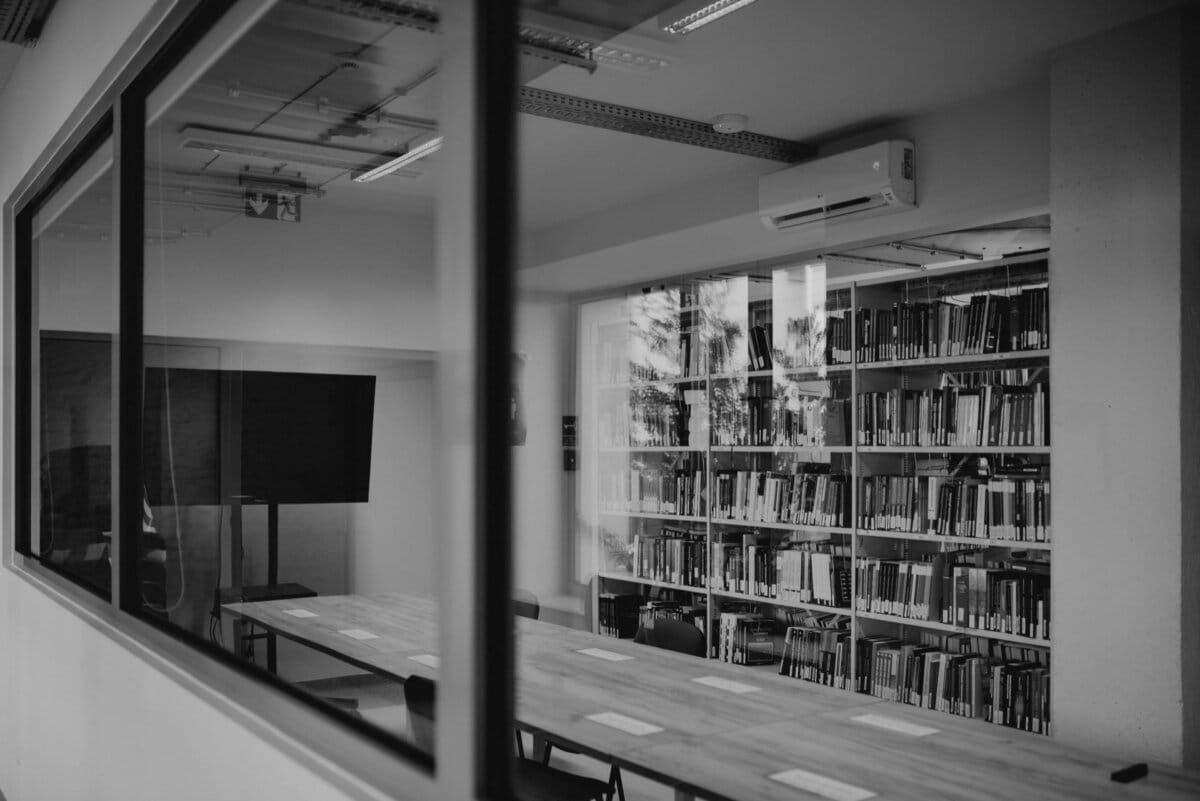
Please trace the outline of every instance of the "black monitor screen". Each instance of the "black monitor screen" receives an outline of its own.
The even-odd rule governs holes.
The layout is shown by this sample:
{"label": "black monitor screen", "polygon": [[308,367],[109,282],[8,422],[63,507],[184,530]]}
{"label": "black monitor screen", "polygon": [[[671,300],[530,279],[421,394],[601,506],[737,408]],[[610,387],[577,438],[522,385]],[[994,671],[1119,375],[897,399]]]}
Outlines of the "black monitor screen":
{"label": "black monitor screen", "polygon": [[[368,501],[375,379],[371,376],[304,373],[147,368],[144,413],[144,473],[151,505],[225,503],[235,494],[252,503],[322,503]],[[240,449],[240,484],[221,486],[221,445],[223,441]]]}

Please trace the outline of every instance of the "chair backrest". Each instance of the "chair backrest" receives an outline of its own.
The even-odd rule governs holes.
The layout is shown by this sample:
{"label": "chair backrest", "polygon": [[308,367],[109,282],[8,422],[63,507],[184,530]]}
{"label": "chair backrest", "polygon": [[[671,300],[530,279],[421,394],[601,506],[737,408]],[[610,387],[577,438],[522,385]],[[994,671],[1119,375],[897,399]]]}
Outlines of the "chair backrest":
{"label": "chair backrest", "polygon": [[540,614],[540,604],[536,595],[525,589],[515,588],[513,592],[513,613],[516,615],[533,619],[538,619]]}
{"label": "chair backrest", "polygon": [[703,632],[693,623],[679,620],[661,619],[655,621],[654,628],[647,630],[647,640],[650,645],[697,656],[703,656],[705,652],[705,640]]}
{"label": "chair backrest", "polygon": [[416,675],[411,675],[404,681],[404,693],[410,731],[414,745],[432,754],[434,746],[434,714],[436,691],[436,683],[432,680]]}

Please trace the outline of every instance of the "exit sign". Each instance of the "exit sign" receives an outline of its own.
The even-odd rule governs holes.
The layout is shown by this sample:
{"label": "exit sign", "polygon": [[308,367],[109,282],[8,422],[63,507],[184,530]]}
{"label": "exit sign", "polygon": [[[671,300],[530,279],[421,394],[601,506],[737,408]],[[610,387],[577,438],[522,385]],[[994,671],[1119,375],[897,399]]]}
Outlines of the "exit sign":
{"label": "exit sign", "polygon": [[296,192],[280,191],[254,191],[247,189],[244,193],[244,210],[245,216],[258,219],[266,219],[300,223],[300,194]]}

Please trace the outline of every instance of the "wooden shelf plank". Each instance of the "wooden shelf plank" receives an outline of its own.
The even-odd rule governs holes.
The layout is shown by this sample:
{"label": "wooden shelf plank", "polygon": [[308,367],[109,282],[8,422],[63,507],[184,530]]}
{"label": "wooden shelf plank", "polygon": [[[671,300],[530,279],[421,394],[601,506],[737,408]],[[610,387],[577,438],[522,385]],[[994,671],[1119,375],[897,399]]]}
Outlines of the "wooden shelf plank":
{"label": "wooden shelf plank", "polygon": [[662,588],[703,594],[707,593],[707,589],[703,587],[695,587],[642,577],[634,576],[633,574],[613,571],[602,571],[597,574],[600,579],[627,582]]}
{"label": "wooden shelf plank", "polygon": [[1015,634],[956,626],[935,621],[913,619],[878,613],[856,611],[854,616],[864,619],[912,626],[927,629],[967,635],[1009,642],[1044,649],[1051,649],[1051,640],[1036,639]]}
{"label": "wooden shelf plank", "polygon": [[856,450],[860,453],[895,453],[900,454],[915,453],[937,454],[942,453],[1001,454],[1051,454],[1051,446],[869,446],[859,445]]}
{"label": "wooden shelf plank", "polygon": [[812,603],[784,601],[780,599],[730,591],[712,589],[712,596],[758,603],[763,603],[775,606],[851,616],[851,609]]}
{"label": "wooden shelf plank", "polygon": [[687,516],[661,513],[639,512],[634,512],[614,510],[601,510],[598,514],[602,516],[648,519],[668,520],[678,522],[707,523],[709,518],[698,516]]}
{"label": "wooden shelf plank", "polygon": [[1002,547],[1017,550],[1025,549],[1029,550],[1052,551],[1052,546],[1050,542],[1036,542],[977,537],[946,536],[933,534],[867,529],[858,529],[857,533],[862,536],[893,539],[965,545],[978,545],[982,547]]}
{"label": "wooden shelf plank", "polygon": [[809,525],[782,522],[778,523],[772,523],[757,521],[740,520],[729,518],[714,518],[710,521],[715,525],[750,528],[762,528],[820,533],[829,533],[849,535],[854,533],[853,529],[846,527]]}
{"label": "wooden shelf plank", "polygon": [[1034,362],[1045,362],[1049,360],[1051,353],[1050,349],[1019,351],[912,359],[889,360],[857,363],[858,370],[876,370],[915,367],[957,366],[979,364],[991,365],[1025,361]]}

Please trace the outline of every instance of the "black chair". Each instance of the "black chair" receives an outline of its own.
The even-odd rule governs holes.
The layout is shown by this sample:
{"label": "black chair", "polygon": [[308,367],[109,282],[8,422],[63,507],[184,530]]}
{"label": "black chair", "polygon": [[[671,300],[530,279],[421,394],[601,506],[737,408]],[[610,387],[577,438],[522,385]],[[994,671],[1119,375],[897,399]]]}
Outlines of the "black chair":
{"label": "black chair", "polygon": [[413,674],[404,681],[403,689],[411,737],[414,744],[419,748],[432,754],[434,749],[434,709],[436,690],[435,681]]}
{"label": "black chair", "polygon": [[[524,801],[612,801],[612,789],[610,783],[574,774],[524,758],[519,737],[517,741],[519,756],[513,763],[513,779],[516,795]],[[411,735],[415,745],[432,754],[434,746],[434,712],[436,692],[436,682],[414,674],[404,681],[404,692]]]}
{"label": "black chair", "polygon": [[704,633],[694,624],[680,620],[660,619],[655,622],[654,628],[647,630],[646,635],[647,644],[658,647],[695,656],[704,657],[706,648]]}
{"label": "black chair", "polygon": [[540,604],[537,596],[527,590],[518,588],[514,589],[512,602],[513,606],[513,612],[515,615],[536,620],[540,617]]}

